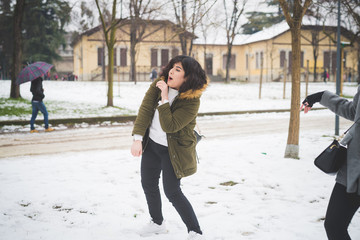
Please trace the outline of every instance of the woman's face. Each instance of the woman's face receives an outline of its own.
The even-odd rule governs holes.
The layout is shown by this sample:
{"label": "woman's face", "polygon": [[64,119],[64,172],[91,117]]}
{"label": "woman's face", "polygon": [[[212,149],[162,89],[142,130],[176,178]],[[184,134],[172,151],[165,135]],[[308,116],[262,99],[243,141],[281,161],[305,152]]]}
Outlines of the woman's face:
{"label": "woman's face", "polygon": [[167,85],[172,88],[178,90],[179,90],[180,86],[185,82],[185,78],[184,77],[185,73],[182,66],[181,62],[177,63],[175,63],[169,72],[168,77]]}

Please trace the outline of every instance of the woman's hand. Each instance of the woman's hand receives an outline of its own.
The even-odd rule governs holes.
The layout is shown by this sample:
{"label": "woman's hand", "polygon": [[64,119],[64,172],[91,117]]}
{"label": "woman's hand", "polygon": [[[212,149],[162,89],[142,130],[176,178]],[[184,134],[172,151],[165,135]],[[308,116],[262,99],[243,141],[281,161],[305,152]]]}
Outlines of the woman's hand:
{"label": "woman's hand", "polygon": [[313,94],[312,94],[306,97],[302,103],[301,107],[300,108],[300,112],[304,107],[304,113],[306,113],[312,108],[313,104],[314,104],[321,101],[322,96],[324,92],[324,91],[320,92],[317,93]]}
{"label": "woman's hand", "polygon": [[307,102],[306,102],[302,104],[300,108],[300,112],[304,107],[304,111],[305,115],[309,110],[310,112],[311,107],[309,106]]}
{"label": "woman's hand", "polygon": [[156,88],[157,86],[161,91],[161,101],[163,102],[164,100],[168,100],[168,85],[164,82],[166,81],[160,80],[162,81],[158,81],[156,84]]}
{"label": "woman's hand", "polygon": [[131,153],[134,157],[138,157],[141,156],[142,152],[142,141],[138,140],[135,140],[132,145],[131,149]]}

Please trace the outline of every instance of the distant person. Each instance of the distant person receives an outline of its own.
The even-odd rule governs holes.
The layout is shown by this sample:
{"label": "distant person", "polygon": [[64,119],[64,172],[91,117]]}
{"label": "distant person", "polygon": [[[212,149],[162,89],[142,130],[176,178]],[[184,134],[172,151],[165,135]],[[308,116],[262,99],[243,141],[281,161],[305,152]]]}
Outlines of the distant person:
{"label": "distant person", "polygon": [[157,72],[155,68],[154,68],[151,73],[151,81],[153,82],[157,77]]}
{"label": "distant person", "polygon": [[348,227],[354,215],[358,210],[360,206],[360,153],[359,149],[360,141],[360,85],[352,101],[341,97],[332,92],[326,91],[318,92],[308,96],[305,99],[302,103],[301,109],[305,106],[304,113],[308,112],[314,104],[318,102],[322,105],[326,107],[337,115],[341,116],[355,123],[352,126],[341,142],[342,144],[347,145],[347,158],[337,173],[335,181],[336,181],[329,201],[324,224],[327,236],[329,240],[349,240],[351,239],[348,232]]}
{"label": "distant person", "polygon": [[348,82],[351,82],[351,79],[352,75],[350,71],[349,70],[348,78]]}
{"label": "distant person", "polygon": [[327,70],[325,69],[324,68],[323,77],[323,81],[326,83],[327,82],[328,74]]}
{"label": "distant person", "polygon": [[187,240],[203,239],[202,232],[194,211],[190,203],[181,190],[181,179],[195,173],[197,169],[196,150],[196,137],[193,132],[200,103],[200,98],[207,85],[207,78],[205,72],[196,60],[187,56],[177,56],[171,60],[161,73],[160,77],[153,82],[146,93],[139,110],[133,129],[134,140],[131,149],[132,156],[142,156],[141,163],[141,181],[147,202],[151,221],[138,232],[142,236],[149,236],[167,233],[163,217],[161,205],[161,197],[159,189],[159,180],[161,173],[165,195],[175,208],[185,225],[189,234]]}
{"label": "distant person", "polygon": [[327,70],[326,76],[328,82],[329,80],[329,72]]}
{"label": "distant person", "polygon": [[30,123],[31,127],[30,133],[35,133],[39,131],[37,130],[36,130],[34,126],[35,120],[39,111],[41,111],[44,117],[45,128],[45,132],[49,132],[54,131],[54,129],[49,127],[48,120],[48,113],[46,108],[43,102],[44,96],[45,98],[42,82],[43,81],[42,77],[38,77],[38,78],[32,81],[30,90],[32,93],[33,97],[31,102],[32,104],[32,115]]}

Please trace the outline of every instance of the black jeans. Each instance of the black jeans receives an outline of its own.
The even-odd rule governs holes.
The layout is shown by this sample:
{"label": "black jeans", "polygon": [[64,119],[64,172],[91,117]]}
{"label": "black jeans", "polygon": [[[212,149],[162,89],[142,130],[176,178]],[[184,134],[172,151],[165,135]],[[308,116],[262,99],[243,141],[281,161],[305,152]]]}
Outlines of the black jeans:
{"label": "black jeans", "polygon": [[355,213],[360,205],[360,196],[355,193],[346,193],[346,187],[336,182],[328,206],[324,225],[325,225],[326,232],[329,240],[351,240],[347,230],[350,223]]}
{"label": "black jeans", "polygon": [[141,164],[141,179],[142,185],[146,198],[151,218],[156,224],[162,224],[163,218],[161,207],[161,198],[159,188],[159,181],[161,170],[162,172],[162,176],[164,191],[166,196],[178,212],[186,226],[188,231],[193,231],[202,234],[197,218],[190,203],[181,191],[180,184],[180,179],[177,179],[170,161],[169,153],[167,147],[156,143],[150,139],[149,140],[148,144],[143,154]]}

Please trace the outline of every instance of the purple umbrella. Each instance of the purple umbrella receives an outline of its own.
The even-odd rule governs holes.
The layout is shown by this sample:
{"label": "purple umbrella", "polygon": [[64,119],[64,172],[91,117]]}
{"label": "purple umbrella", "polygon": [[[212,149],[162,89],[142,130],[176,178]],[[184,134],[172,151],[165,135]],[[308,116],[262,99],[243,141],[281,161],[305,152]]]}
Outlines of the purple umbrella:
{"label": "purple umbrella", "polygon": [[26,82],[34,80],[37,78],[42,76],[48,72],[53,66],[53,65],[43,62],[36,62],[32,64],[30,64],[23,69],[22,70],[19,74],[16,80],[16,84],[19,85]]}

